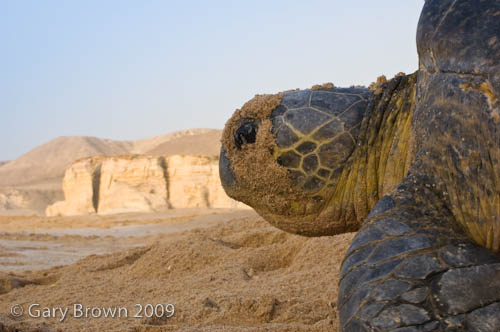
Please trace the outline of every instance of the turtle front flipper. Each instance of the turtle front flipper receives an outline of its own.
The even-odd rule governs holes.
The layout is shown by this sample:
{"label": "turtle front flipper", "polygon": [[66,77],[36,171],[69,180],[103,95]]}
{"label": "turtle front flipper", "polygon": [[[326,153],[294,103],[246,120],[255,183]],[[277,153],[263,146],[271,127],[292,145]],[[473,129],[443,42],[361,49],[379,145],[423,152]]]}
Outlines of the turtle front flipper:
{"label": "turtle front flipper", "polygon": [[345,332],[382,331],[420,332],[425,331],[471,331],[494,332],[500,331],[500,256],[472,242],[457,225],[441,197],[428,186],[435,180],[424,176],[410,176],[389,195],[384,197],[374,208],[348,250],[342,266],[338,302],[340,327]]}
{"label": "turtle front flipper", "polygon": [[500,332],[500,129],[500,19],[500,0],[484,1],[460,0],[426,0],[420,19],[417,34],[417,43],[420,59],[415,110],[412,122],[415,155],[408,175],[398,187],[375,206],[356,237],[343,262],[338,303],[341,326],[344,331],[396,331],[401,332],[438,331],[465,331]]}

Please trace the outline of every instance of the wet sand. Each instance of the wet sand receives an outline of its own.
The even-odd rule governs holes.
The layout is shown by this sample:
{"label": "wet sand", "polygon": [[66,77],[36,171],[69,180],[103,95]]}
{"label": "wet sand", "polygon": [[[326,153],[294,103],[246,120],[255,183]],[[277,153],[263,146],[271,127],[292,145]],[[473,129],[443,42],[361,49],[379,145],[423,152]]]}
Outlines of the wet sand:
{"label": "wet sand", "polygon": [[101,216],[53,217],[49,218],[36,216],[25,217],[21,216],[13,217],[0,216],[0,271],[16,271],[42,269],[62,265],[69,265],[88,255],[109,253],[152,243],[161,235],[179,232],[195,228],[200,228],[212,226],[220,222],[225,222],[244,215],[244,211],[228,209],[178,209],[162,213],[148,214],[124,214]]}

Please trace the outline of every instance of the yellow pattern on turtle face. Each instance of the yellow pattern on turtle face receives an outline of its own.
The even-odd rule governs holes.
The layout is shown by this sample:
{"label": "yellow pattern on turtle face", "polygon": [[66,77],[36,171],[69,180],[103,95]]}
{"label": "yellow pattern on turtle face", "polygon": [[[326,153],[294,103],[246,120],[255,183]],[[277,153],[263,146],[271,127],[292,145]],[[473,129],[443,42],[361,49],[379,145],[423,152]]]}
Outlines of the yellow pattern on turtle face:
{"label": "yellow pattern on turtle face", "polygon": [[[355,147],[360,125],[368,105],[367,99],[369,95],[367,90],[359,94],[342,92],[326,91],[302,91],[309,94],[309,102],[304,104],[297,108],[291,107],[286,107],[286,97],[279,113],[272,115],[273,131],[277,145],[273,149],[273,155],[278,162],[297,176],[297,184],[302,184],[299,177],[305,181],[304,189],[311,191],[318,191],[328,183],[333,172],[338,171],[343,165],[345,161],[351,154]],[[311,179],[316,181],[307,183]],[[337,101],[339,105],[335,105]]]}
{"label": "yellow pattern on turtle face", "polygon": [[[313,200],[317,202],[326,202],[338,180],[338,172],[342,170],[343,164],[352,152],[356,144],[356,141],[350,132],[344,129],[344,124],[339,121],[340,125],[340,131],[335,136],[322,139],[314,136],[320,129],[337,120],[337,118],[333,118],[306,135],[291,126],[287,127],[299,138],[296,142],[290,146],[286,147],[275,146],[273,150],[273,156],[279,164],[283,164],[283,160],[288,160],[293,159],[297,161],[284,166],[288,169],[295,180],[295,184],[303,187],[314,195]],[[344,153],[339,151],[339,162],[336,168],[323,164],[319,155],[322,148],[326,145],[336,142],[341,145],[343,141],[348,141],[348,146],[343,146]],[[308,207],[316,209],[315,204],[310,204]],[[281,126],[288,126],[285,123]],[[359,122],[356,127],[360,126]]]}
{"label": "yellow pattern on turtle face", "polygon": [[293,183],[294,191],[301,192],[300,200],[291,202],[291,214],[301,216],[320,212],[333,193],[347,160],[355,149],[360,126],[367,109],[370,92],[366,89],[322,89],[296,91],[284,94],[283,101],[278,110],[272,113],[271,118],[273,125],[272,130],[276,144],[272,148],[273,157],[277,163],[286,168]]}

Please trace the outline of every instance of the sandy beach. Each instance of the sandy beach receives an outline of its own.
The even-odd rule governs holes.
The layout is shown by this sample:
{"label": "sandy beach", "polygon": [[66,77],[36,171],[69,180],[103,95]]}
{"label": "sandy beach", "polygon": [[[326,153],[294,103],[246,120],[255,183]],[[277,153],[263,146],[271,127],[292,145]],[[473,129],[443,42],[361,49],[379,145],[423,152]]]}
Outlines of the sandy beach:
{"label": "sandy beach", "polygon": [[[348,234],[332,237],[309,238],[288,234],[270,226],[253,211],[222,209],[181,209],[153,214],[126,214],[107,216],[56,217],[0,217],[0,331],[119,331],[337,331],[336,302],[340,262],[354,234]],[[19,305],[24,312],[19,318],[11,313],[13,305]],[[161,319],[150,310],[155,307],[165,313]]]}

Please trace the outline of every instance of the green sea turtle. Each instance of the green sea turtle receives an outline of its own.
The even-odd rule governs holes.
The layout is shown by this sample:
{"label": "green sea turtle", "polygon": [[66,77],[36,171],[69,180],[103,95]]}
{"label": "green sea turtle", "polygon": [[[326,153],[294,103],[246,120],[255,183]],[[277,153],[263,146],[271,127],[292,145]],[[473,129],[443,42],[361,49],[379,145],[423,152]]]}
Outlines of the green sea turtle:
{"label": "green sea turtle", "polygon": [[416,32],[420,69],[412,75],[401,75],[372,89],[319,86],[312,89],[257,96],[235,113],[225,126],[220,162],[221,181],[228,195],[248,204],[272,224],[286,231],[310,236],[331,235],[351,231],[358,231],[343,261],[337,304],[341,329],[345,331],[393,331],[404,332],[431,331],[500,331],[500,167],[500,0],[426,0]]}

